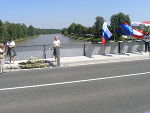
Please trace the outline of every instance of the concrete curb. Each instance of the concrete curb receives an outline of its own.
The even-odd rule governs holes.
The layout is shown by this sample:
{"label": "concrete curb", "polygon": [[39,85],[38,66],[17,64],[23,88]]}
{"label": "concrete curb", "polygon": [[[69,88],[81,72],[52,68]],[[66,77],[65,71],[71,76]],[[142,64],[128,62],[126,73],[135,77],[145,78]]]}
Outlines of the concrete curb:
{"label": "concrete curb", "polygon": [[[150,59],[149,54],[150,53],[137,53],[135,54],[117,54],[101,55],[94,55],[91,57],[80,56],[74,57],[64,57],[60,59],[61,65],[62,66],[66,67],[68,66],[72,66],[87,65],[93,64],[108,63],[129,61],[137,60],[141,60]],[[23,61],[15,61],[15,63],[14,64],[10,64],[7,62],[5,63],[4,68],[7,71],[12,71],[16,70],[18,71],[23,69],[20,69],[18,63]],[[46,59],[50,61],[52,59]]]}
{"label": "concrete curb", "polygon": [[[147,55],[138,55],[138,56],[135,54],[131,54],[127,55],[114,55],[107,57],[109,56],[101,56],[103,57],[99,56],[95,56],[94,58],[87,58],[80,60],[78,59],[80,58],[75,58],[79,60],[75,60],[71,62],[72,61],[68,61],[68,62],[64,60],[64,62],[62,59],[61,65],[66,66],[71,66],[84,65],[95,64],[106,63],[117,62],[132,61],[137,60],[141,60],[150,59],[150,57]],[[99,58],[100,57],[102,58]]]}

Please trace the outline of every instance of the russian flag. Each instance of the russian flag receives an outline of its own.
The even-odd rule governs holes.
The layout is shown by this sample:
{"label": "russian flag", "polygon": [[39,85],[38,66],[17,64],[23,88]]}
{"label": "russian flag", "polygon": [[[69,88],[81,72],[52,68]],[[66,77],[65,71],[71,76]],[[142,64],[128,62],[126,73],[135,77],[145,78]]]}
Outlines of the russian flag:
{"label": "russian flag", "polygon": [[105,22],[103,23],[102,32],[102,36],[103,34],[102,39],[102,45],[104,45],[109,39],[112,35],[112,34],[109,30],[107,26],[107,23]]}

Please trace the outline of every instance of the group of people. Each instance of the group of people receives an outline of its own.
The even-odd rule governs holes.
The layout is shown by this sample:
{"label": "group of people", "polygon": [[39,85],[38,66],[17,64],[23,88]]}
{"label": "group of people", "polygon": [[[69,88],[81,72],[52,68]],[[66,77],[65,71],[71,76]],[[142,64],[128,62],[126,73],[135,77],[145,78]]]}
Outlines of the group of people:
{"label": "group of people", "polygon": [[5,54],[6,52],[6,56],[10,57],[9,58],[10,63],[13,64],[14,62],[14,57],[16,56],[16,52],[15,49],[16,45],[14,41],[12,40],[14,39],[10,39],[5,43],[0,45],[0,59],[3,59],[5,56],[4,52]]}
{"label": "group of people", "polygon": [[[13,64],[14,62],[14,57],[17,55],[15,49],[16,45],[14,40],[13,39],[9,39],[5,44],[0,44],[0,59],[3,59],[5,55],[4,54],[5,52],[7,57],[8,55],[10,63]],[[54,36],[53,47],[53,54],[55,58],[55,61],[57,56],[56,51],[56,47],[60,47],[60,39],[59,41],[58,36]]]}
{"label": "group of people", "polygon": [[3,73],[3,66],[5,62],[5,57],[6,55],[10,58],[9,61],[10,59],[10,64],[13,64],[14,62],[14,58],[16,55],[15,47],[16,45],[14,41],[12,40],[14,39],[10,39],[6,42],[8,43],[0,44],[0,73]]}
{"label": "group of people", "polygon": [[[9,58],[9,60],[10,64],[14,64],[14,57],[17,55],[15,49],[16,45],[14,40],[13,39],[9,39],[6,43],[2,44],[0,44],[0,72],[1,74],[3,69],[2,68],[3,66],[1,65],[4,65],[4,60],[7,55]],[[59,41],[58,36],[54,36],[53,47],[53,54],[55,58],[55,62],[57,59],[57,53],[56,48],[59,47],[60,47],[60,39]]]}

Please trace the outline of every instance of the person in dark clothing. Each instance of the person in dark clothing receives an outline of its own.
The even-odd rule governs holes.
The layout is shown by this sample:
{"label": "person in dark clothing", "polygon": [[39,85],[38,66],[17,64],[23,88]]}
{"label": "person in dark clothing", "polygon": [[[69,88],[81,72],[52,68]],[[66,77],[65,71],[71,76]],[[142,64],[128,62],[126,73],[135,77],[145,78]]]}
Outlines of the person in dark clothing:
{"label": "person in dark clothing", "polygon": [[55,58],[55,62],[57,60],[57,56],[56,47],[60,47],[60,40],[58,40],[58,36],[54,36],[53,47],[53,54]]}
{"label": "person in dark clothing", "polygon": [[150,44],[149,46],[150,39],[146,38],[145,38],[144,42],[145,40],[145,52],[150,52]]}

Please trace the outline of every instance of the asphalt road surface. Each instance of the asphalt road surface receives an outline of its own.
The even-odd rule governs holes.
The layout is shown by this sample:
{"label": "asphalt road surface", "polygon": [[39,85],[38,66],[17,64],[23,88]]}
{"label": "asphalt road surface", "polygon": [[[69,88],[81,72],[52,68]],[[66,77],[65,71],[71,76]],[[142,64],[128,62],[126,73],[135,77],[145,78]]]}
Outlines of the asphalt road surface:
{"label": "asphalt road surface", "polygon": [[54,68],[22,71],[5,73],[4,75],[0,75],[0,113],[143,113],[150,112],[150,60],[144,60],[142,61],[137,61],[123,62],[102,64],[98,64],[82,66]]}

